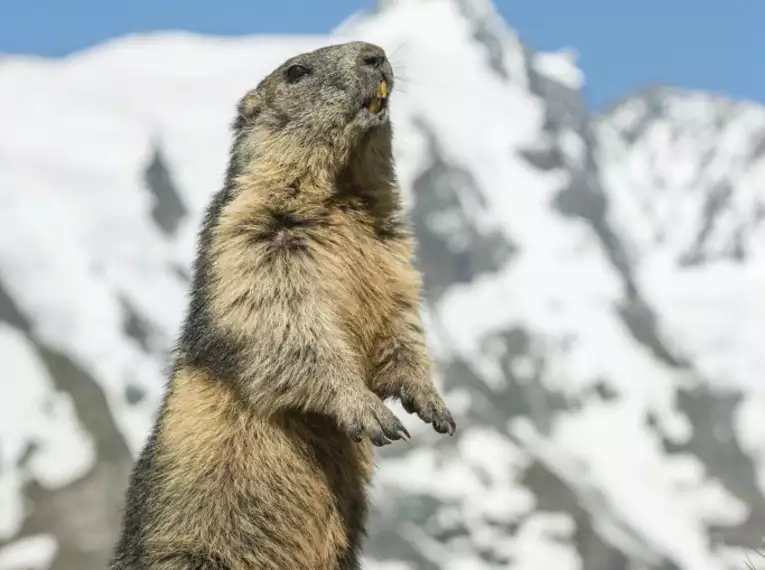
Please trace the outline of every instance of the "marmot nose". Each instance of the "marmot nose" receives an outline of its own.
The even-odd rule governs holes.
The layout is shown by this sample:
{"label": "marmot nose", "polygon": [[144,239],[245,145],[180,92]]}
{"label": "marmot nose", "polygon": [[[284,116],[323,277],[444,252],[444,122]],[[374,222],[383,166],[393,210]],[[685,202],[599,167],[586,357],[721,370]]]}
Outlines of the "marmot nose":
{"label": "marmot nose", "polygon": [[373,55],[367,55],[363,57],[363,65],[371,67],[378,69],[382,67],[386,60],[385,55],[377,54]]}
{"label": "marmot nose", "polygon": [[364,66],[376,69],[381,69],[387,60],[384,50],[377,46],[367,43],[361,53],[361,62]]}

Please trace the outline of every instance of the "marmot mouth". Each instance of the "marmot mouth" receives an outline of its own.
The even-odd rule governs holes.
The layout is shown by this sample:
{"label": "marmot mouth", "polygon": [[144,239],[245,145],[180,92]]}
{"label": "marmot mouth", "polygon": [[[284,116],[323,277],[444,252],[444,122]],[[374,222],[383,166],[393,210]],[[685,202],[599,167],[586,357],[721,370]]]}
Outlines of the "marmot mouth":
{"label": "marmot mouth", "polygon": [[389,95],[388,84],[386,80],[382,80],[378,86],[375,95],[364,100],[364,106],[373,114],[378,114],[387,108],[388,96]]}

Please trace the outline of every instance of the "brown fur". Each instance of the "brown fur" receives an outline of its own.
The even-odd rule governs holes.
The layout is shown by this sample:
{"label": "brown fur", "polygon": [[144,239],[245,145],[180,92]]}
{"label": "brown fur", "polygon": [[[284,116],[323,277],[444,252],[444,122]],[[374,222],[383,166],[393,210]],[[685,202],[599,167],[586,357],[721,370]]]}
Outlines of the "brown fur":
{"label": "brown fur", "polygon": [[[408,438],[407,431],[382,400],[395,397],[442,433],[452,433],[456,425],[431,380],[431,366],[419,314],[421,278],[412,266],[413,243],[402,219],[391,153],[391,130],[386,111],[374,117],[359,108],[383,76],[393,83],[389,64],[380,62],[380,47],[355,42],[303,54],[281,66],[241,101],[227,186],[212,203],[200,239],[191,306],[178,347],[174,372],[154,431],[134,471],[123,532],[112,570],[356,570],[367,510],[365,488],[372,475],[372,446]],[[312,68],[308,79],[290,84],[284,74],[296,60]]]}

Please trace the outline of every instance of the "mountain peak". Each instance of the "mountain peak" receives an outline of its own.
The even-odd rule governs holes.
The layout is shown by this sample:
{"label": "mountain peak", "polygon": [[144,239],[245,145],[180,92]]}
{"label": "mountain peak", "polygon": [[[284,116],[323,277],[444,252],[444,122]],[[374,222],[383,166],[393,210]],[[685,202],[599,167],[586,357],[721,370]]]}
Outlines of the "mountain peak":
{"label": "mountain peak", "polygon": [[[408,57],[408,52],[427,50],[434,53],[442,52],[444,70],[453,66],[453,60],[470,58],[479,51],[480,63],[487,64],[492,73],[502,81],[516,82],[525,85],[528,81],[528,49],[522,43],[513,29],[506,24],[490,0],[382,0],[374,9],[352,15],[333,31],[334,35],[349,39],[362,39],[379,43],[388,50],[396,68],[396,62]],[[422,34],[423,26],[428,27],[428,34]],[[410,49],[417,43],[419,50]]]}
{"label": "mountain peak", "polygon": [[611,195],[611,214],[623,228],[624,238],[630,242],[636,258],[652,266],[668,267],[674,264],[688,268],[721,262],[739,264],[748,257],[765,252],[762,245],[765,234],[765,199],[761,191],[765,172],[765,108],[750,101],[736,99],[715,93],[660,85],[649,85],[624,98],[597,118],[593,124],[599,140],[598,153]]}

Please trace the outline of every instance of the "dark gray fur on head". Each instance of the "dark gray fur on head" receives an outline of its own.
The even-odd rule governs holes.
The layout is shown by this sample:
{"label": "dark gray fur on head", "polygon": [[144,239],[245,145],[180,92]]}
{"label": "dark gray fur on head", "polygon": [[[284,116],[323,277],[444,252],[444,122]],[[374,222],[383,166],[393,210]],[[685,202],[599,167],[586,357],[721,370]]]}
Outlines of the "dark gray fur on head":
{"label": "dark gray fur on head", "polygon": [[273,181],[294,178],[333,179],[352,162],[365,168],[379,171],[390,170],[391,127],[386,99],[379,112],[372,112],[369,107],[382,82],[386,82],[389,96],[394,84],[393,70],[384,50],[377,45],[356,41],[324,47],[291,57],[259,82],[256,88],[246,94],[239,103],[234,128],[235,136],[230,173],[236,176],[248,174]]}
{"label": "dark gray fur on head", "polygon": [[[239,130],[257,125],[271,132],[285,131],[289,134],[302,136],[310,134],[312,139],[324,136],[333,138],[341,132],[362,131],[387,121],[387,111],[376,115],[370,113],[366,107],[383,79],[387,82],[391,91],[394,82],[393,71],[383,49],[373,44],[362,42],[351,42],[325,47],[290,58],[263,79],[254,90],[244,96],[239,105],[236,126]],[[295,67],[300,66],[306,73],[297,73]]]}

